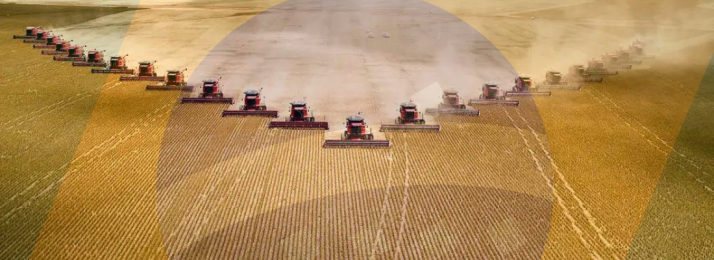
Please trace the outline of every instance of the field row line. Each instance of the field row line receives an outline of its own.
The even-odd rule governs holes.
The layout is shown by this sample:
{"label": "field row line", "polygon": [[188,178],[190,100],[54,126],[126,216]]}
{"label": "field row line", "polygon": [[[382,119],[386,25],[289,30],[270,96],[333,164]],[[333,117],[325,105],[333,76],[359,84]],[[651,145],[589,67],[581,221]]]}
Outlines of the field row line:
{"label": "field row line", "polygon": [[[604,94],[596,90],[592,91],[586,88],[586,91],[600,103],[614,114],[620,119],[629,127],[639,135],[658,151],[668,157],[671,154],[669,153],[657,145],[641,131],[636,128],[631,124],[619,113],[606,104],[596,95],[593,92],[600,94],[603,98],[607,100],[617,108],[627,115],[629,115],[620,107]],[[686,156],[669,145],[657,135],[652,132],[633,117],[629,116],[631,120],[637,123],[642,128],[652,135],[654,135],[665,147],[681,157],[692,166],[696,168],[698,173],[709,176],[708,172],[702,170],[702,167],[694,163],[694,161],[686,157]],[[711,187],[707,186],[705,182],[698,178],[691,172],[684,167],[682,167],[686,172],[701,184],[702,184],[704,189],[710,193],[714,194]],[[681,165],[677,159],[673,159],[672,161],[680,165]]]}

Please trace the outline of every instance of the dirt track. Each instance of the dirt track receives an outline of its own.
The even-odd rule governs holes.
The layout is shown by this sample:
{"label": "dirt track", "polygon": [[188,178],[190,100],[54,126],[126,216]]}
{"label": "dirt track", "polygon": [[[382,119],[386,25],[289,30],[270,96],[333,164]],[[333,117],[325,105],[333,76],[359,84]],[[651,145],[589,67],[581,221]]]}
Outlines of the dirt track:
{"label": "dirt track", "polygon": [[[689,30],[672,30],[666,18],[654,29],[631,21],[615,27],[606,13],[582,20],[572,17],[588,5],[518,14],[518,4],[453,8],[453,2],[435,3],[456,14],[487,37],[519,71],[535,75],[547,68],[564,69],[568,65],[621,46],[638,33],[651,33],[671,40],[659,41],[661,55],[644,70],[625,72],[601,85],[590,85],[580,92],[556,91],[552,97],[535,100],[538,110],[527,102],[518,109],[486,108],[482,118],[467,120],[448,117],[438,119],[445,125],[443,134],[387,135],[396,145],[390,150],[321,150],[321,132],[293,132],[265,129],[264,120],[213,117],[224,107],[183,105],[148,125],[132,125],[135,119],[144,118],[164,98],[143,92],[139,84],[125,91],[105,91],[93,113],[77,154],[98,143],[112,150],[100,161],[68,167],[84,174],[67,176],[35,250],[35,256],[48,257],[59,248],[77,245],[82,249],[73,252],[102,257],[171,255],[176,257],[223,256],[286,257],[290,256],[347,257],[441,257],[476,256],[532,258],[547,258],[625,258],[640,225],[668,156],[678,157],[688,189],[698,194],[701,209],[712,196],[705,191],[713,181],[700,171],[713,172],[705,154],[676,147],[675,151],[693,159],[689,162],[671,151],[713,50],[707,28],[697,29],[698,21],[679,24]],[[687,248],[687,240],[712,241],[712,236],[687,237],[686,229],[668,234],[681,237],[682,246],[669,248],[656,242],[637,243],[639,255],[662,256],[686,255],[689,259],[708,254],[707,247]],[[122,51],[133,49],[142,57],[157,58],[179,48],[181,41],[163,41],[158,52],[129,38]],[[224,18],[230,21],[200,44],[209,47],[247,18]],[[105,137],[124,128],[139,131],[142,140]],[[692,211],[690,217],[702,230],[713,225],[702,211]],[[477,251],[459,250],[484,244],[464,237],[489,237],[495,246]],[[539,165],[553,181],[552,203],[546,185],[538,184]],[[677,5],[677,16],[708,13],[685,4]],[[151,28],[167,28],[171,21],[151,22],[134,36],[151,34]],[[522,202],[535,207],[529,217],[518,211],[503,210],[503,204],[522,209]],[[501,204],[478,204],[478,198],[446,206],[462,197],[478,197]],[[197,59],[167,60],[175,64],[198,67]],[[152,180],[157,177],[158,203],[141,196],[155,192]],[[537,221],[543,218],[551,219],[547,243],[541,235],[547,229]],[[130,96],[138,109],[118,113]],[[442,151],[437,163],[429,163],[432,149]],[[146,10],[139,19],[151,19],[152,13],[174,11]],[[473,216],[486,210],[483,220],[471,222]],[[529,244],[521,240],[515,227],[520,227]],[[644,6],[634,18],[648,17]],[[134,189],[129,193],[106,193],[118,189]],[[262,240],[281,247],[260,247]],[[659,5],[648,8],[653,13],[661,14]],[[96,239],[100,231],[113,238]],[[688,43],[686,49],[678,49],[678,41]],[[552,216],[543,213],[543,207],[553,210]],[[618,6],[603,4],[602,10]],[[107,241],[130,241],[127,245]],[[129,168],[132,178],[123,178]],[[158,207],[158,220],[152,209]],[[534,197],[525,201],[524,193]],[[131,223],[131,230],[121,229]],[[663,208],[678,207],[670,203]]]}

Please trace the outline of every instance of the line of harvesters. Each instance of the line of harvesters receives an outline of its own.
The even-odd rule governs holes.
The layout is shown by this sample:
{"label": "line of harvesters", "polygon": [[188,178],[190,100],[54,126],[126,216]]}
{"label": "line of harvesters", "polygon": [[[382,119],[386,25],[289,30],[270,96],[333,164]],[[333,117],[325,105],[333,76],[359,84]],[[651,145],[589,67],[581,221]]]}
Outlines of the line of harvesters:
{"label": "line of harvesters", "polygon": [[[546,78],[543,84],[534,84],[530,77],[523,75],[516,77],[512,91],[503,92],[496,83],[486,83],[482,85],[482,92],[478,99],[472,99],[466,104],[456,90],[448,89],[443,91],[442,101],[437,108],[426,108],[426,114],[448,114],[472,116],[478,116],[480,111],[466,106],[489,105],[502,105],[519,106],[519,100],[511,100],[506,96],[550,96],[552,92],[540,90],[561,89],[579,90],[580,86],[568,82],[602,82],[602,78],[593,77],[593,75],[617,75],[617,71],[612,71],[608,69],[630,69],[633,64],[642,64],[640,59],[651,58],[643,54],[644,43],[638,40],[633,43],[629,50],[620,50],[615,53],[607,53],[600,59],[589,60],[587,68],[582,65],[573,65],[564,78],[560,72],[551,70],[546,72]],[[72,66],[92,67],[91,73],[127,74],[120,76],[120,81],[153,81],[161,83],[146,86],[146,90],[176,90],[193,92],[194,87],[187,85],[184,75],[185,70],[168,70],[166,75],[157,75],[155,65],[156,61],[141,61],[137,70],[129,69],[126,63],[127,55],[110,57],[108,65],[104,60],[104,51],[95,50],[84,53],[85,46],[72,45],[70,41],[63,40],[60,35],[53,35],[39,27],[27,27],[25,35],[14,35],[13,39],[24,39],[24,43],[34,43],[33,48],[43,50],[42,55],[53,55],[54,61],[72,61]],[[346,129],[338,140],[325,140],[323,147],[390,147],[390,140],[376,140],[361,114],[346,117]],[[290,115],[283,120],[274,120],[269,123],[268,128],[307,129],[320,129],[329,130],[328,121],[317,121],[304,100],[297,100],[290,103]],[[440,131],[441,127],[437,124],[427,124],[422,114],[413,102],[404,102],[399,105],[399,115],[393,124],[382,125],[379,131]],[[261,97],[261,90],[248,89],[244,91],[243,104],[236,110],[223,110],[222,116],[262,116],[278,118],[278,110],[268,110]],[[234,99],[223,95],[220,79],[209,79],[202,80],[201,90],[198,96],[181,98],[181,103],[216,103],[235,104]]]}

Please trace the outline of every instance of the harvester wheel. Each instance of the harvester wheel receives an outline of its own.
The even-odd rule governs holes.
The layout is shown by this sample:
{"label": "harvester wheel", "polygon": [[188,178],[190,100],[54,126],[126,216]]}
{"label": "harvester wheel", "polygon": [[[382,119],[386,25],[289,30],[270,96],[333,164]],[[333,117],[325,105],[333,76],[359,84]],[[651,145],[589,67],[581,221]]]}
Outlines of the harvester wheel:
{"label": "harvester wheel", "polygon": [[367,140],[373,140],[374,138],[373,134],[368,134],[367,136]]}
{"label": "harvester wheel", "polygon": [[223,93],[220,93],[218,94],[219,98],[223,98]]}

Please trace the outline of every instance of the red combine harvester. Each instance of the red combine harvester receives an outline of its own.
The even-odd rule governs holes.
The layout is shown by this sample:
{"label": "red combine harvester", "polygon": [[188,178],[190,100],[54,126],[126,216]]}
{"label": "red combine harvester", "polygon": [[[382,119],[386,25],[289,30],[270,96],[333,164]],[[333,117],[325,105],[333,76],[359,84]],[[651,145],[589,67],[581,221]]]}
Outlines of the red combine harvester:
{"label": "red combine harvester", "polygon": [[291,105],[290,112],[290,116],[283,121],[271,121],[269,124],[269,128],[283,128],[304,129],[308,129],[321,128],[325,130],[329,130],[328,122],[320,121],[315,121],[315,119],[312,115],[307,106],[305,101],[300,100],[298,101],[294,101],[289,104]]}
{"label": "red combine harvester", "polygon": [[590,75],[618,75],[618,71],[610,71],[605,67],[604,62],[602,59],[591,59],[588,63],[588,67],[586,68],[586,72]]}
{"label": "red combine harvester", "polygon": [[37,44],[33,45],[33,48],[36,49],[55,49],[56,47],[56,43],[60,42],[62,41],[61,36],[62,35],[58,36],[48,35],[44,43],[45,44]]}
{"label": "red combine harvester", "polygon": [[619,56],[618,53],[607,53],[603,55],[602,54],[602,59],[606,68],[621,69],[632,69],[632,65],[630,64],[624,64],[619,60]]}
{"label": "red combine harvester", "polygon": [[633,58],[642,59],[652,59],[655,57],[651,55],[646,55],[644,49],[644,45],[635,42],[630,46],[629,47],[630,54]]}
{"label": "red combine harvester", "polygon": [[109,67],[108,68],[100,69],[93,69],[92,68],[91,73],[118,74],[133,74],[135,70],[131,69],[128,69],[126,65],[126,59],[125,57],[129,55],[124,55],[126,56],[112,56],[110,59]]}
{"label": "red combine harvester", "polygon": [[633,58],[629,50],[621,49],[617,50],[618,62],[621,64],[625,64],[640,65],[644,62],[641,60],[637,60]]}
{"label": "red combine harvester", "polygon": [[546,72],[546,80],[541,84],[537,86],[540,89],[550,89],[571,90],[580,90],[581,86],[579,85],[569,85],[563,78],[562,74],[557,71],[550,70]]}
{"label": "red combine harvester", "polygon": [[505,95],[499,88],[496,83],[485,83],[482,87],[482,93],[478,99],[473,99],[469,101],[469,105],[506,105],[519,106],[519,100],[510,100],[506,99]]}
{"label": "red combine harvester", "polygon": [[139,64],[138,75],[128,76],[121,76],[119,81],[164,81],[165,76],[157,76],[154,64],[156,61],[152,62],[153,61],[140,61]]}
{"label": "red combine harvester", "polygon": [[182,71],[180,70],[173,69],[167,71],[167,74],[163,82],[159,85],[147,85],[145,90],[176,90],[189,91],[193,91],[193,86],[187,86],[187,85],[184,79],[184,72],[186,69]]}
{"label": "red combine harvester", "polygon": [[511,92],[505,92],[506,96],[551,96],[552,92],[539,92],[529,75],[521,75],[516,77],[514,81],[515,84]]}
{"label": "red combine harvester", "polygon": [[585,67],[582,65],[572,65],[569,69],[569,71],[564,80],[564,81],[569,82],[595,82],[599,83],[603,82],[603,78],[599,77],[592,77],[592,75],[588,74]]}
{"label": "red combine harvester", "polygon": [[13,35],[13,39],[34,39],[37,37],[37,33],[40,28],[41,30],[41,27],[37,27],[27,26],[25,30],[25,35]]}
{"label": "red combine harvester", "polygon": [[48,36],[49,38],[50,32],[51,31],[38,30],[34,39],[27,39],[23,40],[23,43],[46,43]]}
{"label": "red combine harvester", "polygon": [[67,52],[67,55],[57,55],[53,57],[53,60],[58,61],[85,61],[84,47],[87,47],[85,46],[70,46]]}
{"label": "red combine harvester", "polygon": [[214,79],[209,79],[203,80],[202,91],[199,95],[199,97],[183,97],[181,103],[224,103],[233,104],[234,102],[233,98],[224,98],[221,90],[220,77],[218,80]]}
{"label": "red combine harvester", "polygon": [[396,130],[394,131],[440,131],[440,125],[427,125],[421,114],[417,109],[416,103],[409,102],[401,103],[399,108],[400,116],[395,120],[395,124],[389,125],[381,125],[380,132]]}
{"label": "red combine harvester", "polygon": [[106,67],[106,63],[104,60],[104,55],[103,51],[102,51],[92,50],[94,51],[89,51],[86,60],[78,61],[73,62],[72,64],[73,66],[86,67]]}
{"label": "red combine harvester", "polygon": [[457,114],[478,116],[480,111],[472,109],[468,109],[458,94],[458,91],[450,89],[443,91],[442,98],[442,102],[438,106],[438,108],[427,108],[425,112],[431,114]]}
{"label": "red combine harvester", "polygon": [[237,110],[224,110],[221,116],[257,116],[278,117],[278,111],[274,110],[267,110],[267,108],[261,101],[260,90],[249,89],[244,92],[245,97],[243,98],[244,104]]}
{"label": "red combine harvester", "polygon": [[44,55],[64,55],[68,54],[68,51],[71,46],[71,41],[59,41],[55,43],[55,50],[43,50],[42,53]]}
{"label": "red combine harvester", "polygon": [[354,115],[346,118],[346,129],[341,136],[341,140],[325,140],[323,146],[324,148],[345,147],[389,147],[391,143],[387,140],[374,140],[374,135],[369,131],[368,133],[368,127],[363,117],[359,115]]}

